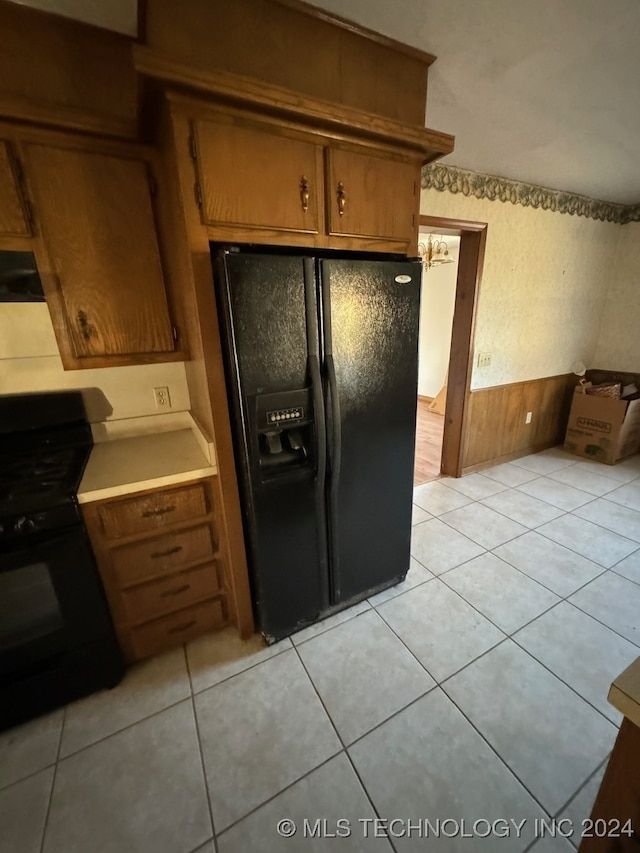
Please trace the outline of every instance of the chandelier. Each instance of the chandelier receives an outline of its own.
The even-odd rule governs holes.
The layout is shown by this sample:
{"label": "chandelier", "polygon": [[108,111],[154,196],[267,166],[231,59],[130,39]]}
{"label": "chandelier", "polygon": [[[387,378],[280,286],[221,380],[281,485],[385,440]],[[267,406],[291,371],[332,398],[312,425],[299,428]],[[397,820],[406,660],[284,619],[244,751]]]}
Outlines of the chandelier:
{"label": "chandelier", "polygon": [[449,253],[447,243],[441,239],[433,239],[430,233],[427,243],[421,242],[418,245],[418,254],[422,261],[423,266],[425,270],[448,263],[454,262],[454,258]]}

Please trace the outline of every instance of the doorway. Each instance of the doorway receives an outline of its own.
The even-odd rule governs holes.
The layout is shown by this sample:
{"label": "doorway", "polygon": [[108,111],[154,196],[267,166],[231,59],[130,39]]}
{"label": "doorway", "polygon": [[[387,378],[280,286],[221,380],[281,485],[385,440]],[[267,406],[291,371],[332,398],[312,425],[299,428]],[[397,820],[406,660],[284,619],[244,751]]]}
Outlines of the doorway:
{"label": "doorway", "polygon": [[[414,485],[434,479],[441,475],[460,477],[463,469],[467,414],[473,362],[473,330],[484,257],[487,227],[484,223],[425,216],[419,216],[420,241],[433,258],[442,261],[423,269],[422,282],[418,399]],[[450,263],[442,262],[443,257],[454,258]]]}
{"label": "doorway", "polygon": [[445,236],[420,227],[419,236],[419,252],[423,258],[418,355],[418,390],[414,479],[414,487],[440,477],[446,401],[446,390],[456,289],[460,236]]}

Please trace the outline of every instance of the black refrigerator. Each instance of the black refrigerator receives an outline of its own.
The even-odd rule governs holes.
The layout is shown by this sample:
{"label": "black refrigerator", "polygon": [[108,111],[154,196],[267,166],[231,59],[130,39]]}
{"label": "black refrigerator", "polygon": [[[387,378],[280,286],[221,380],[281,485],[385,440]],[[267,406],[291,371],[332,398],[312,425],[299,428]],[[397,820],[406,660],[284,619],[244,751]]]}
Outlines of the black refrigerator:
{"label": "black refrigerator", "polygon": [[349,604],[402,580],[409,568],[417,383],[417,359],[421,267],[419,261],[272,252],[253,248],[212,248],[215,281],[254,607],[257,623],[268,642],[273,642]]}

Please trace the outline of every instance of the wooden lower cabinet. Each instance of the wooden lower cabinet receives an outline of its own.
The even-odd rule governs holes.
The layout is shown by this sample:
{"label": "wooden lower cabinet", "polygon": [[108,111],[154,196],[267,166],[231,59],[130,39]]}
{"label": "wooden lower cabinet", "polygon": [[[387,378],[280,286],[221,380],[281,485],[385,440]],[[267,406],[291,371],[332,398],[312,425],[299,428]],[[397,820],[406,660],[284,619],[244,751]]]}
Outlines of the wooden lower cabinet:
{"label": "wooden lower cabinet", "polygon": [[640,848],[640,774],[638,770],[640,763],[640,729],[630,719],[624,717],[608,765],[589,819],[575,828],[574,843],[579,842],[579,853],[636,853]]}
{"label": "wooden lower cabinet", "polygon": [[230,621],[229,585],[220,542],[221,524],[216,505],[217,486],[216,478],[208,478],[192,483],[82,505],[83,513],[106,592],[121,648],[128,662],[139,660],[226,626]]}

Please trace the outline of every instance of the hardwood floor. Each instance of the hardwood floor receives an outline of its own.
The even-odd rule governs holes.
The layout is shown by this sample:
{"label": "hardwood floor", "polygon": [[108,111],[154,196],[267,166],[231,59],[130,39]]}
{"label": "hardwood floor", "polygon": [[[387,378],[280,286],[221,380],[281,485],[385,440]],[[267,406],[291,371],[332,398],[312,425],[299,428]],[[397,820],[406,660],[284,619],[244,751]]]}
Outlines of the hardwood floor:
{"label": "hardwood floor", "polygon": [[414,485],[418,485],[440,477],[441,460],[444,422],[444,416],[428,411],[429,401],[418,397],[416,429],[416,440],[414,478]]}

